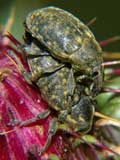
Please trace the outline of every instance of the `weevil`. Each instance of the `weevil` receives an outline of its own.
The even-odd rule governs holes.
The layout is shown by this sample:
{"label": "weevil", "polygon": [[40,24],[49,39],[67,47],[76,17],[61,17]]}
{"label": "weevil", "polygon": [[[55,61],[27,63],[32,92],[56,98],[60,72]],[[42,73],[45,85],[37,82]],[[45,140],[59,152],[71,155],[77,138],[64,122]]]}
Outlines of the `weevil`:
{"label": "weevil", "polygon": [[[27,82],[31,84],[36,84],[40,91],[43,98],[47,102],[49,106],[57,112],[57,117],[53,118],[52,122],[51,122],[47,140],[45,146],[39,152],[44,152],[50,144],[52,136],[54,135],[59,128],[72,132],[73,131],[79,134],[83,134],[89,131],[91,128],[93,120],[95,107],[96,107],[95,97],[100,91],[102,86],[103,76],[103,69],[101,65],[102,61],[102,52],[101,48],[89,28],[82,22],[77,18],[70,13],[61,9],[54,7],[48,7],[36,10],[28,14],[24,23],[25,25],[25,43],[22,47],[26,54],[26,58],[30,69],[30,73],[23,70],[23,74]],[[39,114],[35,119],[43,119],[49,115],[50,111],[48,111]],[[32,121],[28,120],[20,124],[23,125]]]}

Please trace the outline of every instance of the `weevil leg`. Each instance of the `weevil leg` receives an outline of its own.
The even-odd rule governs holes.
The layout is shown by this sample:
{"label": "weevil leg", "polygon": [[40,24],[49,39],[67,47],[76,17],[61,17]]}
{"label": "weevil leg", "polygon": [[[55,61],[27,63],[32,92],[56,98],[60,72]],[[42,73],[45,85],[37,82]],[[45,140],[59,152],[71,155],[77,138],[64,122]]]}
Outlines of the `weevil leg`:
{"label": "weevil leg", "polygon": [[15,64],[17,69],[19,73],[23,75],[26,81],[30,84],[32,84],[32,79],[31,81],[32,76],[30,71],[29,73],[25,68],[23,64],[17,55],[12,52],[10,52],[10,57],[14,59],[12,60],[15,60]]}
{"label": "weevil leg", "polygon": [[18,49],[19,50],[25,53],[26,53],[26,58],[28,56],[32,56],[30,57],[35,56],[48,56],[49,54],[49,53],[44,51],[44,52],[39,49],[41,48],[37,47],[38,46],[33,43],[29,44],[31,45],[25,44],[23,44],[17,47]]}
{"label": "weevil leg", "polygon": [[20,127],[28,125],[37,121],[40,120],[44,119],[49,116],[50,112],[50,110],[46,110],[46,111],[40,113],[36,116],[32,118],[19,123],[19,125]]}
{"label": "weevil leg", "polygon": [[10,123],[7,125],[12,126],[18,125],[19,127],[23,127],[35,122],[39,120],[45,119],[45,118],[49,116],[50,112],[50,110],[46,110],[46,111],[40,113],[36,116],[30,119],[23,121],[16,120],[15,118],[10,121],[12,122],[8,122]]}
{"label": "weevil leg", "polygon": [[76,86],[76,84],[75,79],[73,74],[73,70],[71,68],[68,78],[68,84],[67,82],[68,91],[69,95],[72,95],[72,97]]}
{"label": "weevil leg", "polygon": [[32,76],[31,72],[23,71],[22,74],[26,82],[31,85],[33,84],[32,77]]}
{"label": "weevil leg", "polygon": [[[68,102],[67,109],[69,111],[71,111],[72,106],[71,103],[71,99],[73,96],[75,90],[76,84],[75,79],[73,74],[73,70],[71,69],[69,74],[68,77],[67,83],[68,95],[67,94],[68,98]],[[64,113],[65,113],[65,112],[64,111]]]}
{"label": "weevil leg", "polygon": [[52,121],[50,123],[50,125],[48,133],[48,137],[46,142],[44,146],[38,150],[38,154],[40,155],[45,152],[48,148],[51,142],[52,138],[55,134],[58,129],[58,122],[56,118],[52,119]]}

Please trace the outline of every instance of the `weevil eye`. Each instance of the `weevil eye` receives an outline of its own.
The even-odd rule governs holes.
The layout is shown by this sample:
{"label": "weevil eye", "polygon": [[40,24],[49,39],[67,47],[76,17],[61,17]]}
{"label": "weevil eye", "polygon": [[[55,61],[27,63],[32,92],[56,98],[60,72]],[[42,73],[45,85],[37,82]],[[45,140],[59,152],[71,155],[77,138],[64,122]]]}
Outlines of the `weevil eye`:
{"label": "weevil eye", "polygon": [[98,76],[99,72],[98,71],[95,71],[92,73],[92,77],[94,77]]}

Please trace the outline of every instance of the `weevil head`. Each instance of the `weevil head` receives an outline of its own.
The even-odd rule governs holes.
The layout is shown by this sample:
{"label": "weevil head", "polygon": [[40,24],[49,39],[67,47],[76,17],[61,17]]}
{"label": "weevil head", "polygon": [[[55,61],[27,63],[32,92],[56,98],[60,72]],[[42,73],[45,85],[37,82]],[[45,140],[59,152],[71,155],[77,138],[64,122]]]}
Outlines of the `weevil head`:
{"label": "weevil head", "polygon": [[82,97],[78,104],[76,104],[76,105],[72,107],[72,110],[70,114],[68,114],[66,120],[72,130],[80,134],[88,132],[91,128],[93,120],[94,114],[94,105],[92,101],[89,97],[85,96],[86,97]]}

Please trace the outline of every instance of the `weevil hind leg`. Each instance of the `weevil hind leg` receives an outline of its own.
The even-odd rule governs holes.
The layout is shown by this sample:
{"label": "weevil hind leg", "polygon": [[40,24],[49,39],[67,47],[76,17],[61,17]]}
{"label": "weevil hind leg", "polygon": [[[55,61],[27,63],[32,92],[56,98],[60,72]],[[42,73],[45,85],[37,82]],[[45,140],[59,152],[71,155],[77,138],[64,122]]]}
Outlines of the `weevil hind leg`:
{"label": "weevil hind leg", "polygon": [[45,144],[42,148],[38,149],[38,152],[39,156],[46,151],[51,143],[52,139],[52,138],[55,134],[58,129],[58,122],[56,118],[52,119],[52,121],[50,123],[48,134],[48,136],[47,140]]}
{"label": "weevil hind leg", "polygon": [[40,113],[36,116],[30,119],[26,120],[22,122],[20,122],[19,126],[23,126],[21,127],[26,126],[39,120],[40,120],[44,119],[48,117],[50,113],[50,110],[46,110],[46,111]]}
{"label": "weevil hind leg", "polygon": [[[39,156],[46,151],[51,143],[52,139],[52,138],[55,134],[58,129],[59,124],[56,118],[53,118],[51,122],[50,123],[48,134],[47,140],[46,141],[43,147],[42,148],[38,148],[37,151],[37,152]],[[50,113],[50,111],[48,110],[45,112],[43,112],[39,114],[35,117],[25,121],[21,122],[19,126],[23,126],[22,127],[30,124],[38,120],[46,118]]]}
{"label": "weevil hind leg", "polygon": [[7,125],[12,126],[18,125],[19,127],[23,127],[31,124],[39,120],[40,120],[44,119],[48,117],[50,113],[50,110],[45,110],[47,111],[44,111],[40,113],[36,116],[32,118],[22,121],[17,120],[14,118],[12,118],[11,122]]}

